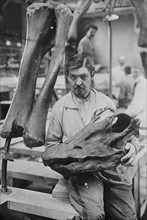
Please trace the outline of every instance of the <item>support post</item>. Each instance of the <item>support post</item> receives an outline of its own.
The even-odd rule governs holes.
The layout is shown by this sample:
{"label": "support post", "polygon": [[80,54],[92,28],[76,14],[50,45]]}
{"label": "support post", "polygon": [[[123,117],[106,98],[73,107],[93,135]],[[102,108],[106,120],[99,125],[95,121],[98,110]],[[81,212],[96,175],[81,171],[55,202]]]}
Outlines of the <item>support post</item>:
{"label": "support post", "polygon": [[108,21],[108,28],[109,42],[109,97],[112,98],[112,26],[111,21]]}
{"label": "support post", "polygon": [[2,160],[2,164],[1,179],[1,192],[3,193],[7,193],[7,194],[11,193],[11,189],[10,191],[7,187],[7,160],[11,160],[9,158],[9,150],[11,139],[12,138],[7,138],[5,144],[3,153],[4,151],[5,155],[3,154]]}

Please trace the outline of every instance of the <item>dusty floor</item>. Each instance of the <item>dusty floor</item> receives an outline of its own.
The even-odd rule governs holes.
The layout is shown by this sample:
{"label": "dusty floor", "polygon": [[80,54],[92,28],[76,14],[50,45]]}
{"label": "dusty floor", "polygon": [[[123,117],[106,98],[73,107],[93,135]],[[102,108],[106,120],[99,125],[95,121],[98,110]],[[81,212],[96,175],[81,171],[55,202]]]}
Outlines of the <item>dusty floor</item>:
{"label": "dusty floor", "polygon": [[18,212],[10,210],[8,210],[4,209],[0,211],[0,220],[51,220],[51,219],[40,217],[38,216],[30,215]]}

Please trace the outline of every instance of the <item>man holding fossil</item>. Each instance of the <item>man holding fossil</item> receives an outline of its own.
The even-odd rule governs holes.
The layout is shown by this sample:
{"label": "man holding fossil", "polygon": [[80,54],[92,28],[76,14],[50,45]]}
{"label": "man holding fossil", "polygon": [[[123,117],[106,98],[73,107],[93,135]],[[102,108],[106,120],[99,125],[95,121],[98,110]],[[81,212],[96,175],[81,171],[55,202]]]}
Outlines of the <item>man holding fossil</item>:
{"label": "man holding fossil", "polygon": [[[69,196],[71,203],[78,212],[81,218],[85,220],[90,220],[105,219],[105,210],[110,219],[129,220],[135,220],[136,218],[135,206],[132,193],[132,168],[139,148],[138,139],[133,135],[125,147],[127,153],[122,157],[119,165],[112,169],[103,170],[103,171],[95,173],[85,173],[67,178],[67,184],[69,192]],[[95,111],[100,112],[106,108],[113,109],[109,111],[105,111],[100,118],[100,122],[104,118],[112,114],[112,111],[116,109],[115,106],[109,97],[91,88],[91,80],[94,75],[93,66],[91,60],[88,56],[80,55],[76,55],[70,59],[66,66],[68,79],[71,87],[71,92],[66,95],[56,102],[52,111],[45,145],[46,149],[66,141],[71,138],[89,123]]]}

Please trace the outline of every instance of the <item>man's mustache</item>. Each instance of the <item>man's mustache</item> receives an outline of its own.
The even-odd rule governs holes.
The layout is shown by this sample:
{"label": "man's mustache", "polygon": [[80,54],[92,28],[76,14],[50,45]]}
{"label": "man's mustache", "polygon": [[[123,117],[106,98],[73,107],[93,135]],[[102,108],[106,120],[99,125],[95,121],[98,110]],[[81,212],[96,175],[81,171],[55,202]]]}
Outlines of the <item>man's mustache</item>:
{"label": "man's mustache", "polygon": [[75,86],[74,89],[84,89],[84,87],[82,86]]}

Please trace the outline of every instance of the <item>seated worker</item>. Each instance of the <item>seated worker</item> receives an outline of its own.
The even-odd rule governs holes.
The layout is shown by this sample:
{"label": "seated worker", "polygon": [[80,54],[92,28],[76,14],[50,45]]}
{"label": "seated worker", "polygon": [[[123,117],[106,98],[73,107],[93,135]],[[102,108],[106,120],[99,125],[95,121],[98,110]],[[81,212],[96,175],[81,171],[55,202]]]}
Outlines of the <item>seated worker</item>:
{"label": "seated worker", "polygon": [[123,79],[124,81],[125,75],[124,69],[125,67],[126,57],[124,55],[120,55],[119,57],[118,55],[117,62],[118,60],[118,65],[112,68],[112,93],[114,98],[118,101],[119,96],[120,92],[120,84],[121,86]]}
{"label": "seated worker", "polygon": [[[83,220],[92,220],[105,219],[105,209],[110,219],[121,220],[136,220],[136,215],[134,201],[132,193],[132,180],[130,168],[133,164],[137,153],[139,149],[138,139],[134,136],[132,136],[130,142],[127,143],[125,147],[128,153],[121,158],[121,164],[117,166],[114,170],[99,172],[95,174],[91,173],[86,173],[71,177],[66,180],[69,193],[70,202]],[[92,63],[89,57],[85,57],[84,55],[76,55],[71,58],[67,64],[67,77],[71,87],[71,91],[55,103],[51,113],[45,147],[52,147],[59,143],[64,142],[80,131],[83,127],[89,123],[95,111],[98,111],[106,107],[113,109],[116,107],[109,97],[91,88],[91,81],[94,74]]]}
{"label": "seated worker", "polygon": [[131,68],[130,66],[126,66],[124,69],[125,74],[125,78],[122,81],[120,85],[120,91],[118,99],[118,108],[122,108],[126,109],[132,100],[133,97],[134,83],[135,82],[132,74],[131,73]]}

